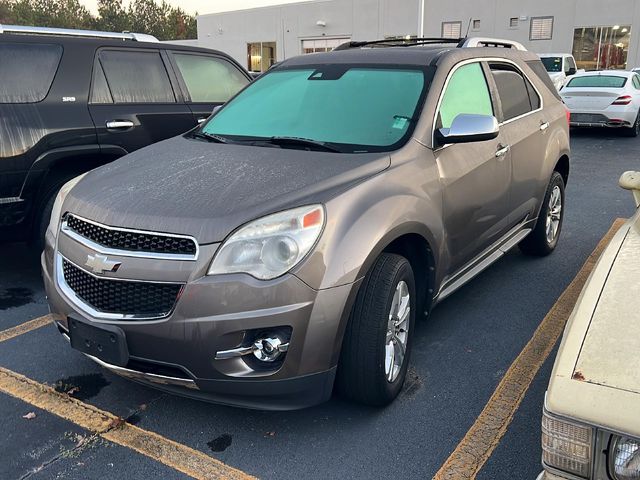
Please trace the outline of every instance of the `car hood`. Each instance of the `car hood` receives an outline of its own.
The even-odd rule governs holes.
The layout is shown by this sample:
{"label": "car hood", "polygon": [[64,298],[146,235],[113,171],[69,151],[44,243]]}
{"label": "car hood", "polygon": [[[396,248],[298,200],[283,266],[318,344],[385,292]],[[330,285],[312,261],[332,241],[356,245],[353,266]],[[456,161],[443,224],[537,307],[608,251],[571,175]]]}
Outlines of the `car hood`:
{"label": "car hood", "polygon": [[276,211],[312,203],[322,203],[349,186],[386,169],[390,164],[389,154],[350,154],[210,143],[178,136],[142,149],[89,173],[74,187],[65,200],[63,209],[105,225],[151,231],[192,235],[202,244],[219,242],[244,223]]}
{"label": "car hood", "polygon": [[548,411],[585,422],[640,436],[640,417],[631,413],[640,410],[640,371],[637,367],[639,355],[637,344],[640,333],[640,285],[638,281],[640,269],[640,209],[634,217],[622,225],[600,257],[585,286],[568,321],[555,363],[546,400]]}

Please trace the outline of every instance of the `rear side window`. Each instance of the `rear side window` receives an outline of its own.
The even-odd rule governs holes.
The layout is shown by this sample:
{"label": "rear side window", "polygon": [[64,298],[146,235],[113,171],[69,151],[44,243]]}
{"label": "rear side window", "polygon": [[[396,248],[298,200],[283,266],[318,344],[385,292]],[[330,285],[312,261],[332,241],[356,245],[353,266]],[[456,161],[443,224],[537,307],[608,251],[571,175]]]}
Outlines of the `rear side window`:
{"label": "rear side window", "polygon": [[[106,82],[114,103],[175,103],[176,99],[163,61],[159,52],[137,51],[116,51],[106,50],[99,53],[100,63],[103,69]],[[100,85],[100,73],[97,69],[94,85]]]}
{"label": "rear side window", "polygon": [[473,114],[494,115],[489,89],[480,63],[472,63],[459,68],[451,75],[442,99],[438,116],[438,128],[450,128],[455,117],[461,114]]}
{"label": "rear side window", "polygon": [[180,73],[186,86],[192,102],[209,103],[223,103],[227,101],[250,82],[236,67],[226,60],[208,56],[174,53],[174,57]]}
{"label": "rear side window", "polygon": [[576,77],[570,80],[566,87],[572,88],[576,87],[611,88],[620,88],[624,87],[627,81],[626,77],[607,75],[592,75],[590,76],[586,76]]}
{"label": "rear side window", "polygon": [[0,103],[33,103],[41,101],[45,98],[50,88],[59,65],[63,50],[60,45],[46,44],[19,44],[9,43],[0,45]]}
{"label": "rear side window", "polygon": [[492,74],[496,84],[502,107],[503,115],[503,121],[507,121],[527,113],[540,107],[540,100],[537,94],[533,88],[525,78],[515,67],[505,64],[490,64]]}

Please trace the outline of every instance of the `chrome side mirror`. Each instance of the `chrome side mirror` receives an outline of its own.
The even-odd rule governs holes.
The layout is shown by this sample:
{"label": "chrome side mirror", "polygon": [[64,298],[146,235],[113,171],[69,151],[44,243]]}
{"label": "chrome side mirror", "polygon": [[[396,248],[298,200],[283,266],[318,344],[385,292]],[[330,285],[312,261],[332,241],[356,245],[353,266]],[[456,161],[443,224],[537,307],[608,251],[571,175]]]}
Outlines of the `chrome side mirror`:
{"label": "chrome side mirror", "polygon": [[454,119],[450,128],[442,128],[436,131],[436,139],[441,146],[446,144],[478,142],[494,139],[499,135],[499,127],[497,119],[493,116],[489,115],[469,114],[459,114]]}

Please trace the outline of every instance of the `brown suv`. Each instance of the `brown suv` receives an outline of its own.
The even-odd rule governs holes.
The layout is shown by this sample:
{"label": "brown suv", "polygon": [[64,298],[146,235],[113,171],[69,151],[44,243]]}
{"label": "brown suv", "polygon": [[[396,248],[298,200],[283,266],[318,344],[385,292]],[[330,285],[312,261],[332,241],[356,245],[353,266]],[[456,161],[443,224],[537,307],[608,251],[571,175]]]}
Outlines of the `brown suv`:
{"label": "brown suv", "polygon": [[554,250],[562,227],[564,190],[569,171],[569,137],[566,111],[538,57],[512,42],[472,38],[448,45],[447,40],[419,39],[410,44],[396,41],[349,43],[329,53],[300,56],[282,62],[240,92],[198,129],[135,152],[66,185],[56,200],[42,260],[48,298],[58,327],[74,347],[112,371],[170,391],[225,404],[277,409],[301,408],[327,400],[335,384],[346,397],[368,404],[383,405],[395,399],[405,379],[416,319],[518,244],[525,253],[545,256]]}

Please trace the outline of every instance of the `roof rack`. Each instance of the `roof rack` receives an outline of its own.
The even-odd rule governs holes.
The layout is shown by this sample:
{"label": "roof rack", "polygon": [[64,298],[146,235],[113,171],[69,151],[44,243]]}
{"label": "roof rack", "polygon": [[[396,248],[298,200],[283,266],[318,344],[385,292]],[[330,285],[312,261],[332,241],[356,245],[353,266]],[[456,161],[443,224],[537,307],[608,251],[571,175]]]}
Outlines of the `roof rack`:
{"label": "roof rack", "polygon": [[526,52],[526,48],[519,42],[509,40],[484,37],[472,37],[470,38],[396,38],[368,41],[352,41],[344,43],[335,48],[334,50],[345,50],[354,48],[371,47],[407,47],[421,45],[456,44],[457,48],[487,47],[506,48],[510,48]]}
{"label": "roof rack", "polygon": [[485,37],[472,37],[466,39],[459,45],[461,48],[482,47],[512,48],[521,51],[528,51],[521,43],[514,41],[510,40],[493,38]]}
{"label": "roof rack", "polygon": [[56,35],[82,37],[100,38],[137,41],[142,42],[158,42],[159,40],[154,36],[146,34],[126,32],[121,33],[71,29],[11,25],[4,25],[0,24],[0,34],[7,33],[27,34]]}
{"label": "roof rack", "polygon": [[446,44],[453,43],[458,44],[465,39],[437,38],[390,38],[386,39],[369,41],[352,41],[344,43],[335,48],[334,50],[345,50],[353,48],[372,47],[406,47],[420,45],[429,45]]}

